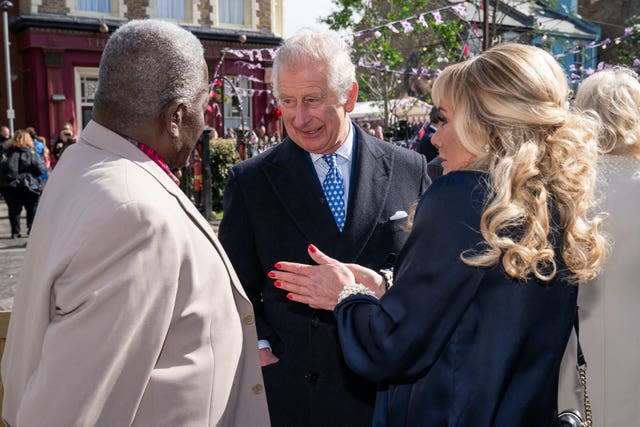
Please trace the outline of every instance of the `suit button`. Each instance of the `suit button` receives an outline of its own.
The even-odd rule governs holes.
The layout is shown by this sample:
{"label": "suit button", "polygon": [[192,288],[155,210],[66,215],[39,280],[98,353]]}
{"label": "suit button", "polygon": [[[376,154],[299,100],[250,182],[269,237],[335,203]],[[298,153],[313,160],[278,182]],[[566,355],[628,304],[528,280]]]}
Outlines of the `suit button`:
{"label": "suit button", "polygon": [[264,388],[263,387],[261,384],[255,384],[252,388],[253,393],[257,395],[261,394],[262,393]]}
{"label": "suit button", "polygon": [[397,255],[394,253],[389,253],[386,258],[385,261],[386,264],[394,264],[397,258]]}
{"label": "suit button", "polygon": [[311,384],[315,384],[317,383],[319,378],[319,374],[314,372],[315,373],[309,373],[305,375],[305,377]]}
{"label": "suit button", "polygon": [[317,316],[313,316],[312,320],[311,321],[311,325],[314,327],[318,327],[320,324],[320,318]]}
{"label": "suit button", "polygon": [[252,315],[248,315],[243,318],[244,325],[252,325],[254,321],[254,319]]}

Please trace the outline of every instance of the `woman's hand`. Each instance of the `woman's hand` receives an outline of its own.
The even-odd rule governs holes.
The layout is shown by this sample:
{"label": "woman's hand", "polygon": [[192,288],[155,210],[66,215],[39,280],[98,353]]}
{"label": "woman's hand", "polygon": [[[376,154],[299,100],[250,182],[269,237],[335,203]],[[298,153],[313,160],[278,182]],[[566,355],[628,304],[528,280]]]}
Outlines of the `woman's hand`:
{"label": "woman's hand", "polygon": [[344,264],[327,256],[313,245],[309,245],[308,250],[309,255],[318,265],[310,265],[297,263],[283,262],[275,263],[276,270],[269,272],[269,277],[275,279],[274,286],[289,291],[288,298],[294,301],[306,304],[313,308],[319,308],[329,310],[333,310],[338,301],[338,295],[347,284],[361,283],[373,290],[380,297],[384,292],[384,281],[382,277],[372,270],[355,264]]}

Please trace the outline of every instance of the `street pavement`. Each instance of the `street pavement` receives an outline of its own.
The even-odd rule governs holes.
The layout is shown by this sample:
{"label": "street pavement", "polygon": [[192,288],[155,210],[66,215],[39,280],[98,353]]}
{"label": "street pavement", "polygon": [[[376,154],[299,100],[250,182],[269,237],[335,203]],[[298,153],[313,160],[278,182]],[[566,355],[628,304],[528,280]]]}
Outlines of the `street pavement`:
{"label": "street pavement", "polygon": [[21,228],[22,238],[11,239],[11,231],[8,216],[8,210],[5,201],[0,199],[0,310],[11,310],[13,302],[13,298],[21,269],[27,242],[26,233],[26,218],[24,208],[21,217]]}
{"label": "street pavement", "polygon": [[[27,244],[26,229],[26,218],[24,208],[21,217],[21,232],[23,237],[14,239],[11,239],[11,232],[8,217],[8,211],[7,206],[4,200],[0,200],[0,310],[12,310],[13,300],[21,269]],[[211,224],[216,234],[218,227],[218,221]]]}

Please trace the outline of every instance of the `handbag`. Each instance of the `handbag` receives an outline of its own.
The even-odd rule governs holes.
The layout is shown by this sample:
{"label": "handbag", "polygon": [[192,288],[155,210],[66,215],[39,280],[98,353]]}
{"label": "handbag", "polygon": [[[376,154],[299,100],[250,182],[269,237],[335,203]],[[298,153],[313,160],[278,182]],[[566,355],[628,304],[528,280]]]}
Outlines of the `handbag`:
{"label": "handbag", "polygon": [[583,404],[584,414],[578,409],[573,408],[560,411],[558,415],[560,426],[565,427],[592,427],[592,412],[591,405],[587,389],[587,379],[586,372],[587,366],[586,361],[579,339],[579,306],[576,306],[574,322],[574,328],[576,335],[577,353],[577,359],[576,368],[579,376],[583,397]]}

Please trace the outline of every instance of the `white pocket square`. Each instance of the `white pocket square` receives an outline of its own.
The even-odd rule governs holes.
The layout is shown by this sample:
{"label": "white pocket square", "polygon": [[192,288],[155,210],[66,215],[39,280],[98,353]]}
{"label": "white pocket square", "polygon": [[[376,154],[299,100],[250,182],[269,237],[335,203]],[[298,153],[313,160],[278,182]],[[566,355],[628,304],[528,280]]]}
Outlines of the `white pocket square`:
{"label": "white pocket square", "polygon": [[388,219],[391,221],[393,221],[401,219],[408,217],[408,216],[407,212],[403,211],[397,211]]}

